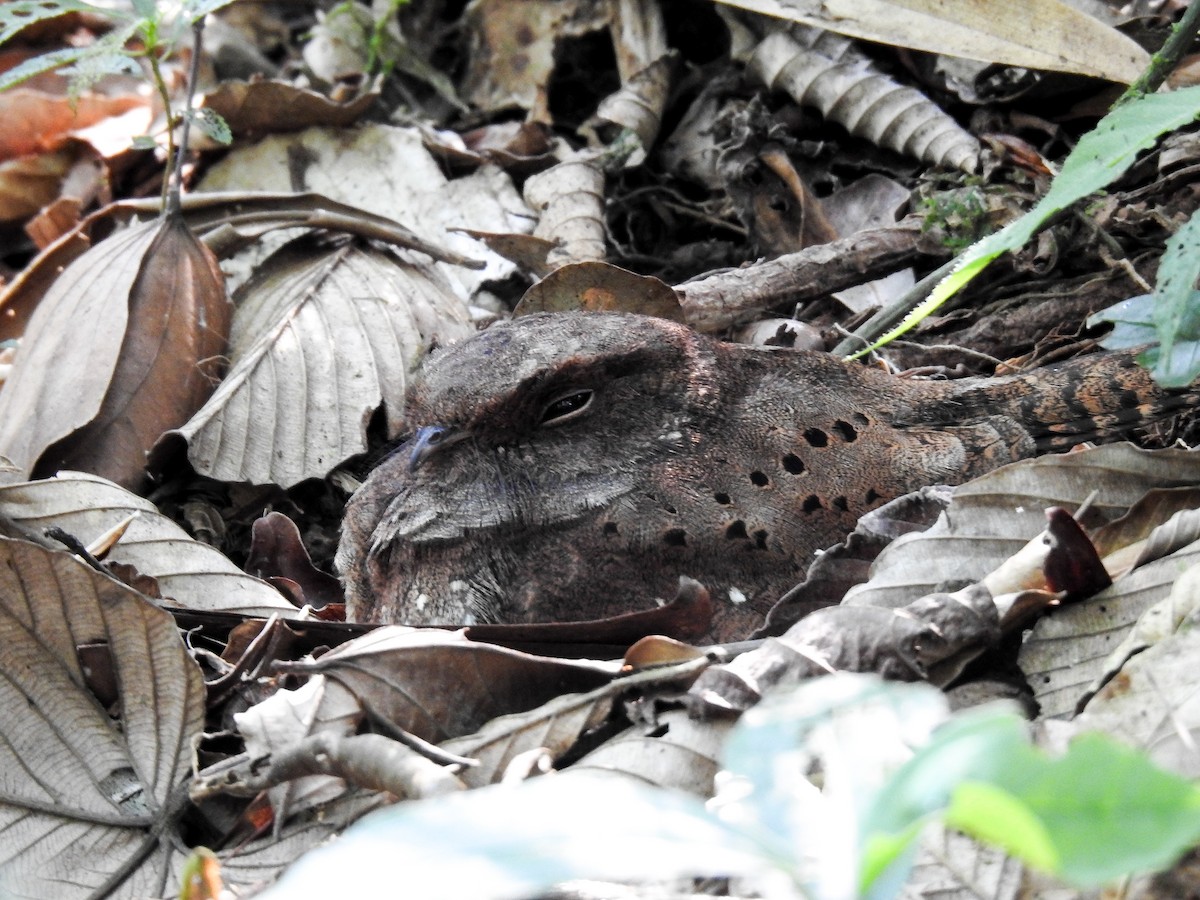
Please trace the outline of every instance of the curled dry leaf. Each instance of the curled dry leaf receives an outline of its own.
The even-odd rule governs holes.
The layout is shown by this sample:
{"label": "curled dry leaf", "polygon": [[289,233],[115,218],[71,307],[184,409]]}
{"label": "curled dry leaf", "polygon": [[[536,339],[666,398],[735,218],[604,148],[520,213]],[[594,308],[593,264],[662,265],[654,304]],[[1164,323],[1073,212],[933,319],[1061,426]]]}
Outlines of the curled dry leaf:
{"label": "curled dry leaf", "polygon": [[762,647],[739,656],[727,665],[713,667],[703,672],[689,693],[698,709],[744,711],[757,703],[766,691],[797,685],[807,679],[840,671],[878,674],[892,680],[911,681],[924,679],[943,687],[960,674],[964,664],[998,642],[1000,635],[1000,616],[991,594],[980,585],[953,594],[933,593],[897,609],[844,605],[818,610],[791,627],[782,637],[769,639]]}
{"label": "curled dry leaf", "polygon": [[605,177],[599,166],[587,159],[577,159],[561,163],[527,179],[524,190],[525,200],[539,217],[533,236],[555,240],[558,247],[547,255],[547,264],[554,269],[568,263],[604,259],[607,253],[604,200]]}
{"label": "curled dry leaf", "polygon": [[211,393],[225,350],[231,312],[218,262],[175,215],[129,228],[76,259],[49,288],[31,319],[11,376],[0,393],[0,453],[16,465],[20,478],[71,468],[93,472],[134,489],[144,483],[146,454],[164,432],[186,420]]}
{"label": "curled dry leaf", "polygon": [[384,405],[389,435],[399,433],[405,390],[430,345],[452,343],[472,333],[467,310],[437,269],[413,256],[350,242],[332,248],[308,238],[283,247],[242,289],[232,332],[231,371],[206,405],[179,432],[189,443],[189,459],[198,472],[220,480],[291,485],[308,478],[320,478],[346,459],[365,450],[367,425],[374,411]]}
{"label": "curled dry leaf", "polygon": [[914,88],[899,85],[840,37],[815,29],[797,28],[790,34],[779,30],[767,36],[756,49],[749,63],[751,69],[769,88],[787,91],[799,104],[815,106],[826,118],[844,126],[851,134],[933,165],[945,165],[973,173],[978,166],[980,143],[934,103]]}
{"label": "curled dry leaf", "polygon": [[600,133],[606,129],[627,129],[635,133],[642,149],[630,154],[624,165],[629,168],[642,164],[658,136],[669,92],[671,74],[677,54],[665,54],[648,65],[625,82],[618,91],[602,100],[595,114],[581,131],[594,133],[598,142],[608,143]]}
{"label": "curled dry leaf", "polygon": [[[0,895],[36,898],[156,897],[172,889],[182,857],[170,841],[184,795],[180,789],[190,770],[193,744],[204,726],[204,687],[201,673],[184,648],[172,618],[129,589],[66,554],[21,541],[0,539],[0,671],[6,712],[0,719],[0,749],[5,784],[0,813],[6,839],[0,847]],[[91,643],[108,648],[118,693],[113,713],[103,708],[93,693],[77,649]]]}
{"label": "curled dry leaf", "polygon": [[46,527],[57,526],[87,545],[125,519],[135,515],[124,535],[108,554],[108,561],[132,565],[141,573],[155,577],[164,596],[186,609],[234,612],[246,615],[298,615],[298,610],[269,585],[242,572],[217,549],[195,540],[171,520],[160,514],[152,503],[98,477],[80,473],[63,473],[55,478],[0,487],[0,516],[14,524],[32,540],[45,541],[41,536]]}
{"label": "curled dry leaf", "polygon": [[285,579],[293,585],[302,599],[302,605],[309,605],[319,609],[343,602],[343,591],[338,579],[314,566],[295,523],[283,513],[273,511],[256,520],[252,525],[251,544],[246,563],[246,570],[268,580],[276,577]]}

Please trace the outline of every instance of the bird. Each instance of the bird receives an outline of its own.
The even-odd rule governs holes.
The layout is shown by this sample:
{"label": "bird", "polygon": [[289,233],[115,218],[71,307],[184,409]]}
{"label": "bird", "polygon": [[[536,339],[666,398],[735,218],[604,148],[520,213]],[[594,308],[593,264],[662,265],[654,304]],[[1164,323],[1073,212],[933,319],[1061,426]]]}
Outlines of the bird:
{"label": "bird", "polygon": [[347,502],[335,563],[345,583],[348,620],[429,625],[592,620],[640,609],[674,593],[681,575],[698,580],[714,598],[714,616],[705,640],[734,641],[750,635],[781,595],[802,579],[815,553],[844,538],[862,514],[896,497],[931,484],[959,484],[1010,462],[1089,440],[1106,440],[1196,401],[1195,393],[1161,390],[1128,351],[1095,354],[1013,375],[948,380],[905,378],[821,352],[737,345],[700,334],[676,322],[624,312],[532,314],[501,323],[430,355],[406,403],[406,434]]}

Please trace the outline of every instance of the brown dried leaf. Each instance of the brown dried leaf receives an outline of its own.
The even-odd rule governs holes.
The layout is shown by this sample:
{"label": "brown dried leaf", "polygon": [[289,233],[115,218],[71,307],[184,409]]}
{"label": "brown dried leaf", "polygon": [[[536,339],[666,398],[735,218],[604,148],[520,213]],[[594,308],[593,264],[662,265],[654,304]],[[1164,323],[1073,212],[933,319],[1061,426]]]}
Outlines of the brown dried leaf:
{"label": "brown dried leaf", "polygon": [[0,395],[0,449],[25,476],[71,468],[93,472],[133,488],[145,481],[145,454],[165,431],[187,419],[208,397],[225,348],[231,312],[217,261],[176,216],[133,227],[80,257],[52,284],[31,320],[12,375]]}
{"label": "brown dried leaf", "polygon": [[605,176],[599,166],[585,157],[562,162],[527,179],[524,188],[525,202],[538,214],[538,223],[534,231],[536,237],[555,240],[558,246],[547,255],[547,263],[552,269],[571,263],[604,259],[607,252],[605,220]]}
{"label": "brown dried leaf", "polygon": [[514,317],[537,312],[557,312],[582,309],[599,312],[632,312],[684,322],[682,308],[675,290],[656,277],[639,275],[608,263],[596,261],[584,261],[563,266],[529,288],[514,311]]}
{"label": "brown dried leaf", "polygon": [[1069,715],[1094,690],[1094,686],[1105,672],[1113,673],[1124,659],[1112,661],[1109,656],[1125,639],[1143,614],[1168,598],[1176,581],[1184,570],[1200,564],[1200,541],[1131,572],[1107,589],[1082,602],[1068,606],[1039,621],[1022,646],[1018,662],[1026,675],[1044,715],[1051,717]]}
{"label": "brown dried leaf", "polygon": [[78,157],[77,149],[71,147],[48,153],[26,156],[0,162],[0,222],[13,222],[29,218],[58,197],[61,182]]}
{"label": "brown dried leaf", "polygon": [[295,523],[283,513],[273,511],[255,521],[252,526],[251,544],[246,563],[247,570],[261,578],[283,577],[298,586],[303,603],[318,608],[343,602],[343,590],[337,578],[316,568],[313,564]]}
{"label": "brown dried leaf", "polygon": [[544,658],[470,641],[459,632],[393,626],[379,629],[330,651],[312,663],[288,665],[288,670],[304,674],[322,674],[350,691],[370,714],[428,741],[441,741],[473,732],[494,717],[533,708],[565,692],[586,691],[608,682],[615,666]]}
{"label": "brown dried leaf", "polygon": [[633,152],[625,162],[625,167],[630,168],[643,163],[649,150],[657,139],[670,89],[671,76],[678,54],[666,53],[647,65],[623,83],[618,91],[602,100],[596,112],[579,131],[586,135],[595,135],[596,143],[609,143],[607,132],[615,133],[627,128],[637,136],[641,148]]}
{"label": "brown dried leaf", "polygon": [[88,545],[126,518],[134,516],[125,533],[106,558],[111,562],[127,564],[157,580],[164,595],[186,609],[235,612],[247,615],[298,615],[298,610],[271,587],[241,571],[219,551],[190,537],[185,531],[165,516],[150,502],[96,476],[67,472],[53,479],[0,486],[0,516],[33,540],[44,543],[43,530],[53,524]]}
{"label": "brown dried leaf", "polygon": [[78,258],[49,285],[31,320],[13,372],[0,393],[0,454],[17,468],[18,477],[28,477],[43,449],[91,421],[98,412],[115,369],[128,319],[128,298],[140,274],[141,257],[157,232],[157,223],[149,222],[122,231]]}
{"label": "brown dried leaf", "polygon": [[407,384],[431,343],[450,344],[472,333],[468,311],[435,267],[410,256],[348,242],[333,250],[303,238],[279,251],[241,291],[231,339],[232,370],[205,406],[178,433],[189,442],[189,458],[198,472],[220,480],[291,485],[307,478],[320,478],[346,459],[366,449],[366,426],[377,407],[385,405],[389,435],[398,434]]}
{"label": "brown dried leaf", "polygon": [[[1106,668],[1110,676],[1119,671],[1120,677],[1112,678],[1089,702],[1076,721],[1080,728],[1102,730],[1133,746],[1145,749],[1156,763],[1192,779],[1200,776],[1200,766],[1195,749],[1195,736],[1200,730],[1200,708],[1195,701],[1200,694],[1200,680],[1195,662],[1200,651],[1200,632],[1191,627],[1200,599],[1200,555],[1190,553],[1191,566],[1181,574],[1174,565],[1176,576],[1166,601],[1148,612],[1137,622],[1138,641],[1119,650]],[[1147,620],[1158,610],[1158,621],[1152,631]]]}
{"label": "brown dried leaf", "polygon": [[797,623],[779,638],[770,638],[759,648],[740,655],[727,665],[715,666],[703,672],[689,693],[702,708],[742,711],[757,703],[766,691],[794,686],[807,679],[838,671],[873,672],[887,679],[909,681],[924,679],[943,687],[959,675],[964,665],[1000,639],[1000,617],[991,593],[978,584],[953,594],[935,593],[924,596],[900,609],[844,605],[818,610]]}
{"label": "brown dried leaf", "polygon": [[[163,827],[170,835],[180,799],[176,791],[190,771],[193,744],[204,726],[204,685],[199,669],[187,654],[171,617],[129,589],[61,552],[53,552],[26,542],[0,539],[0,670],[6,693],[4,717],[0,717],[0,753],[6,787],[0,806],[6,837],[0,852],[0,894],[33,898],[142,897],[157,895],[175,879],[182,857],[165,840],[160,846],[146,831]],[[97,643],[106,646],[116,672],[118,718],[113,718],[92,693],[76,648]],[[108,880],[128,868],[127,875],[116,883]],[[149,836],[150,852],[142,856]]]}
{"label": "brown dried leaf", "polygon": [[463,97],[484,113],[513,108],[531,110],[530,121],[549,121],[547,88],[554,69],[556,47],[565,38],[577,36],[605,27],[612,12],[608,5],[587,0],[532,0],[516,4],[503,0],[483,0],[469,6],[464,22],[471,46],[468,67],[463,79]]}
{"label": "brown dried leaf", "polygon": [[733,724],[732,719],[713,718],[705,719],[692,718],[685,710],[673,709],[659,716],[652,731],[643,726],[634,726],[602,744],[573,764],[568,771],[575,773],[597,770],[610,774],[623,773],[654,785],[685,791],[706,798],[712,796],[714,779],[721,766],[719,761],[724,743]]}
{"label": "brown dried leaf", "polygon": [[344,127],[355,123],[377,99],[378,94],[373,92],[364,93],[347,102],[337,102],[322,94],[280,81],[265,80],[252,82],[224,81],[204,96],[201,107],[211,109],[222,117],[236,136],[249,136],[298,130],[314,125]]}
{"label": "brown dried leaf", "polygon": [[149,107],[149,100],[130,82],[128,92],[110,95],[87,91],[77,96],[68,96],[65,79],[58,79],[60,90],[43,90],[28,83],[0,93],[0,120],[11,123],[20,123],[20,127],[6,128],[0,138],[0,160],[7,160],[56,148],[71,134],[113,116],[118,116],[132,109]]}

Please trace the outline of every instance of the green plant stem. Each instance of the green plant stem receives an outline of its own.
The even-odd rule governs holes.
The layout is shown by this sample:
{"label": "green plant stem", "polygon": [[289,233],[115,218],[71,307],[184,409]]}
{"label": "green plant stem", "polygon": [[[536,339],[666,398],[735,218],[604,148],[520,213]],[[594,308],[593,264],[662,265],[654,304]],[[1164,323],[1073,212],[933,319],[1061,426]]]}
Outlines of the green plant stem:
{"label": "green plant stem", "polygon": [[937,284],[952,272],[958,261],[957,256],[923,278],[901,296],[877,312],[850,335],[844,338],[831,352],[836,356],[844,356],[871,344],[899,322],[915,307],[926,298]]}
{"label": "green plant stem", "polygon": [[168,215],[179,214],[184,161],[189,143],[192,120],[191,112],[199,74],[199,62],[202,51],[202,38],[204,27],[204,16],[200,16],[193,24],[193,50],[189,68],[181,127],[179,146],[173,159],[174,165],[169,178],[169,190],[165,197],[164,209]]}
{"label": "green plant stem", "polygon": [[1191,3],[1178,23],[1172,28],[1172,32],[1158,52],[1154,54],[1150,64],[1138,79],[1132,84],[1118,100],[1116,106],[1141,95],[1154,92],[1160,87],[1185,53],[1191,46],[1200,28],[1200,3]]}
{"label": "green plant stem", "polygon": [[[174,127],[174,120],[169,95],[154,48],[149,48],[148,55],[153,76],[153,82],[163,105],[167,126],[167,154],[168,166],[175,160]],[[162,206],[165,210],[168,200],[168,193],[170,186],[170,179],[164,179],[161,195]]]}

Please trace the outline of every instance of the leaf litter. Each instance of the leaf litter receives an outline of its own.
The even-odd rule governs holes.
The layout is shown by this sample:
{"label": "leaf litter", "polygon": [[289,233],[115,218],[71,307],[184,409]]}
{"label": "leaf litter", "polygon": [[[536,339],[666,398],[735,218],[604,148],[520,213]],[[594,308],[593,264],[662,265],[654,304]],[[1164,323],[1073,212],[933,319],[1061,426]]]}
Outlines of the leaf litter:
{"label": "leaf litter", "polygon": [[[1110,26],[1044,0],[1033,11],[1044,29],[1006,15],[982,21],[944,19],[914,40],[889,2],[827,22],[816,9],[767,10],[807,24],[785,30],[765,17],[736,20],[756,77],[791,91],[798,106],[728,105],[735,95],[667,91],[681,65],[700,72],[651,10],[637,28],[595,4],[577,3],[565,32],[560,10],[544,11],[530,37],[536,65],[506,69],[499,55],[504,5],[474,4],[467,26],[476,47],[459,87],[480,110],[527,109],[534,124],[566,129],[554,82],[565,42],[613,28],[618,83],[579,131],[593,146],[474,156],[426,128],[366,125],[351,137],[341,129],[378,95],[365,88],[357,103],[329,103],[279,82],[225,87],[211,96],[242,136],[314,128],[240,147],[208,171],[205,188],[313,190],[412,227],[414,248],[397,252],[342,236],[293,239],[269,261],[252,255],[225,353],[225,291],[207,251],[175,222],[135,224],[106,239],[64,229],[35,278],[17,279],[1,306],[26,289],[36,305],[10,385],[0,394],[0,449],[13,469],[0,494],[8,569],[5,679],[15,695],[4,733],[12,754],[3,806],[29,842],[0,865],[0,883],[42,897],[67,883],[76,896],[158,896],[178,890],[180,836],[216,844],[228,885],[257,886],[366,811],[390,802],[562,770],[523,794],[480,794],[479,803],[523,803],[553,826],[574,783],[601,836],[614,834],[598,800],[606,791],[639,810],[622,777],[707,797],[721,780],[732,711],[753,708],[768,688],[846,669],[944,684],[1034,621],[1016,659],[1042,713],[1124,736],[1176,771],[1191,772],[1178,725],[1190,729],[1189,635],[1195,474],[1188,453],[1111,447],[1013,465],[955,490],[936,525],[890,543],[879,521],[816,561],[808,580],[772,614],[761,646],[690,649],[643,643],[622,665],[568,660],[592,649],[615,661],[633,641],[630,631],[473,629],[469,634],[370,628],[320,618],[337,609],[294,541],[256,556],[258,574],[288,587],[288,597],[235,566],[264,507],[292,512],[318,565],[329,561],[331,540],[311,511],[336,507],[320,478],[354,486],[346,461],[402,431],[404,386],[426,352],[496,315],[505,280],[562,267],[535,300],[543,305],[648,301],[713,331],[799,296],[819,328],[896,296],[890,287],[836,307],[823,294],[912,266],[926,271],[949,254],[924,234],[932,216],[877,214],[869,225],[821,229],[841,215],[835,195],[862,175],[908,190],[897,153],[970,171],[1000,165],[1015,141],[986,144],[900,76],[893,86],[846,40],[810,29],[820,23],[849,35],[1005,63],[1131,79],[1146,55]],[[687,98],[717,104],[709,126],[667,145],[731,202],[704,208],[665,190],[654,201],[682,236],[644,300],[610,261],[640,272],[639,254],[668,256],[645,228],[645,212],[611,189],[655,192],[641,177],[662,123],[674,128]],[[600,866],[596,877],[643,877],[661,871],[754,875],[761,863],[735,829],[693,833],[713,854],[705,863],[629,826],[628,867]],[[1112,228],[1121,239],[1179,212],[1153,195],[1177,176],[1143,157]],[[861,171],[839,174],[828,149],[848,140],[837,130],[807,144],[778,128],[810,102],[860,142]],[[221,550],[197,540],[160,513],[189,490],[228,524]],[[1012,255],[1012,274],[1038,278],[1079,245],[1063,229]],[[959,340],[952,315],[893,357],[901,365],[942,365],[939,346]],[[166,329],[184,350],[130,349],[175,302],[199,329]],[[187,441],[191,484],[154,482],[156,504],[98,476],[147,492],[146,453],[160,477],[184,470],[167,432]],[[412,806],[441,848],[458,806]],[[201,671],[212,689],[208,714],[242,752],[200,737],[204,719]],[[774,258],[721,272],[731,245],[769,249]],[[933,155],[903,135],[909,126],[954,148]],[[161,278],[145,248],[173,228]],[[978,209],[1001,225],[1008,211],[986,198],[935,223]],[[698,820],[659,809],[658,836]],[[925,855],[915,872],[926,886],[949,868]],[[1053,340],[1024,337],[1011,353],[1053,352]],[[802,65],[825,80],[815,99],[799,88]],[[233,622],[273,614],[289,621],[256,624],[232,641]],[[1153,267],[1135,253],[1120,270],[1134,280]],[[1006,275],[977,294],[1003,307]],[[874,103],[861,80],[830,81],[858,69],[880,90]],[[682,221],[719,221],[723,243]],[[408,875],[427,897],[436,894],[415,861]],[[1045,187],[1012,178],[1011,193],[1037,196]],[[229,222],[205,235],[215,247],[237,230]],[[465,858],[450,852],[427,870],[446,872]],[[213,201],[248,208],[263,201],[248,194]],[[955,844],[956,859],[987,855],[978,845]],[[1112,584],[1087,598],[1074,595],[1101,576]],[[307,120],[271,114],[280,103],[295,104]],[[68,463],[94,473],[40,478]],[[196,745],[206,769],[188,786]],[[903,4],[909,18],[939,14],[918,4]],[[453,87],[439,81],[434,93],[454,107]],[[817,41],[836,55],[795,55]],[[541,866],[573,859],[562,845]],[[75,556],[48,548],[65,534]],[[113,578],[136,579],[150,600]],[[184,373],[178,398],[164,386]]]}

